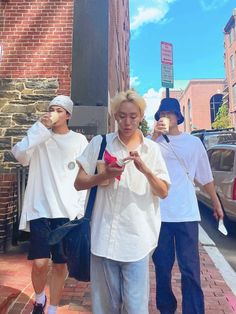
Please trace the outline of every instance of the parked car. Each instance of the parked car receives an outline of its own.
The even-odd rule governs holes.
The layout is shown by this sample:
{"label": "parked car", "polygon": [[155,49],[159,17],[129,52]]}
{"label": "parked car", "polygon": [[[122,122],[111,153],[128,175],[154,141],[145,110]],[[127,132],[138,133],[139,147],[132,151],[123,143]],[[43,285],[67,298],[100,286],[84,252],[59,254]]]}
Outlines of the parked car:
{"label": "parked car", "polygon": [[[229,234],[236,232],[236,141],[228,142],[216,145],[207,150],[207,152],[209,159],[214,179],[215,188],[225,214],[224,222],[227,230]],[[208,195],[200,184],[199,189],[196,191],[198,200],[200,201],[212,209],[212,204]]]}
{"label": "parked car", "polygon": [[218,129],[208,130],[204,129],[192,131],[191,134],[200,138],[204,145],[206,149],[208,149],[213,146],[224,142],[235,140],[236,142],[236,135],[235,128],[226,128],[222,129]]}

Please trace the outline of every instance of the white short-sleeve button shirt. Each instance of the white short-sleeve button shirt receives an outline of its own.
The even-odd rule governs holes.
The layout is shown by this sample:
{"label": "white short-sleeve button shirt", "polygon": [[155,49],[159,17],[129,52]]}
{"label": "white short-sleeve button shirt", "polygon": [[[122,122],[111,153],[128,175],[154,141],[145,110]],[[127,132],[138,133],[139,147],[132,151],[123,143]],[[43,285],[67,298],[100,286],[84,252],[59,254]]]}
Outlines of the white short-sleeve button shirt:
{"label": "white short-sleeve button shirt", "polygon": [[[159,234],[161,221],[160,217],[159,198],[153,195],[151,188],[144,174],[137,170],[133,162],[129,162],[125,167],[120,180],[116,180],[108,186],[99,186],[93,212],[91,230],[91,250],[94,255],[105,257],[114,260],[127,262],[136,261],[142,259],[156,247]],[[142,159],[145,163],[157,177],[164,180],[169,184],[170,182],[168,173],[158,145],[149,139],[143,138],[143,142],[137,149]],[[92,175],[94,174],[102,137],[99,135],[94,137],[85,150],[82,155],[77,158],[78,163],[82,166],[86,173]],[[129,156],[129,152],[126,147],[119,138],[118,133],[111,133],[107,135],[107,144],[106,148],[109,153],[119,159]]]}

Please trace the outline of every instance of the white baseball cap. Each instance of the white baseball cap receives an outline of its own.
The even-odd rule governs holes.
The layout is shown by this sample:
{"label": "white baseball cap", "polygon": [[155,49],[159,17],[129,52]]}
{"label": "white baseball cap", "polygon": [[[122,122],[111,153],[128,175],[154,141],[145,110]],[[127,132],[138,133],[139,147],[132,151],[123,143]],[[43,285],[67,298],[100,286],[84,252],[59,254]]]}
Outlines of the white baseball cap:
{"label": "white baseball cap", "polygon": [[63,108],[69,113],[72,115],[73,109],[73,102],[69,96],[61,95],[59,95],[52,99],[48,106],[48,110],[51,106],[58,106]]}

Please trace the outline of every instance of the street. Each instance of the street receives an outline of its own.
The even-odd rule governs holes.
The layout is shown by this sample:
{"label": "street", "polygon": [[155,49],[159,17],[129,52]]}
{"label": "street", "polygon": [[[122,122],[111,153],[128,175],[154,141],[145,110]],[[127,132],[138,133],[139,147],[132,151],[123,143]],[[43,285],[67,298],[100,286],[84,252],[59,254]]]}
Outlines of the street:
{"label": "street", "polygon": [[211,210],[204,205],[200,203],[199,202],[200,211],[202,219],[201,224],[201,225],[210,238],[215,242],[216,246],[226,260],[234,270],[236,273],[236,253],[235,255],[236,249],[236,234],[235,234],[231,236],[225,236],[218,231],[217,227],[217,223],[214,218],[212,214]]}

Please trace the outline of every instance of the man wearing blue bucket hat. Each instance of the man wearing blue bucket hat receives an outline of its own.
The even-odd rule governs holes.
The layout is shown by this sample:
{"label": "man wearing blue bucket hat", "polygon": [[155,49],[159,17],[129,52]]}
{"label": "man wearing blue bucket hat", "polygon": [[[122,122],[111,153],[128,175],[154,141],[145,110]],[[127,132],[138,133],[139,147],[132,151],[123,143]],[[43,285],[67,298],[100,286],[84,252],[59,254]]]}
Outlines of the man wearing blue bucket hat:
{"label": "man wearing blue bucket hat", "polygon": [[196,197],[194,181],[201,183],[210,196],[214,206],[214,216],[218,219],[223,218],[223,212],[214,188],[212,175],[206,151],[198,138],[186,133],[180,131],[179,126],[184,120],[178,100],[174,98],[163,98],[159,108],[155,115],[156,124],[151,138],[160,145],[161,151],[167,166],[171,181],[171,185],[168,196],[160,202],[162,224],[157,248],[154,252],[153,256],[156,272],[157,289],[156,302],[161,314],[174,314],[177,308],[177,301],[173,293],[171,285],[171,273],[174,263],[176,254],[181,276],[182,300],[182,314],[204,314],[204,296],[201,288],[200,275],[200,267],[198,245],[198,224],[200,217],[198,205]]}

